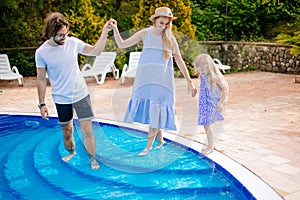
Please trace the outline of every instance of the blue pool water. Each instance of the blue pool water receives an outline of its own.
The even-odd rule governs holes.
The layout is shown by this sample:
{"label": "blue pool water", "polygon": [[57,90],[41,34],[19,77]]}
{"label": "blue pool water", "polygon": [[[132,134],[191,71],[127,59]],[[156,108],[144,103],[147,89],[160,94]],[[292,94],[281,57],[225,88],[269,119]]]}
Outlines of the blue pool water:
{"label": "blue pool water", "polygon": [[240,200],[255,199],[251,193],[238,181],[218,164],[203,156],[195,151],[177,143],[170,141],[160,150],[152,150],[148,156],[144,157],[135,156],[145,147],[147,135],[142,131],[101,122],[94,121],[93,125],[97,144],[97,155],[101,168],[96,171],[90,169],[88,156],[86,155],[78,122],[75,119],[75,135],[77,155],[67,163],[61,161],[61,156],[66,155],[63,145],[61,127],[57,124],[57,120],[54,116],[47,121],[38,116],[12,115],[0,114],[0,142],[1,146],[0,157],[0,199],[10,200],[15,199],[99,199],[196,199],[231,200],[236,199]]}

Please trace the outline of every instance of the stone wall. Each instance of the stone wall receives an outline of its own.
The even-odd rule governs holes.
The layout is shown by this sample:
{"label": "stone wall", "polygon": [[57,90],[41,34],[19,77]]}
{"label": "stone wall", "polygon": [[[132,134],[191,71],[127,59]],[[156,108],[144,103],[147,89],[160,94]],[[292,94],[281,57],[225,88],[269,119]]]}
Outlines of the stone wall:
{"label": "stone wall", "polygon": [[207,41],[205,42],[200,42],[201,52],[206,52],[215,58],[218,58],[223,64],[230,65],[232,70],[234,71],[251,69],[255,69],[272,72],[287,73],[300,74],[300,55],[294,55],[290,54],[290,48],[281,44],[273,43],[232,42],[218,41]]}

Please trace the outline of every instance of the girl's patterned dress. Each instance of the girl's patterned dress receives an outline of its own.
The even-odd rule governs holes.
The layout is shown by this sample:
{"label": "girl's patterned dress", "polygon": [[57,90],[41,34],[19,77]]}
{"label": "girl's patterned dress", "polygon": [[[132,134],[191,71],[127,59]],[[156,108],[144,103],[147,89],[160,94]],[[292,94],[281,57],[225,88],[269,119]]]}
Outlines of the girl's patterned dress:
{"label": "girl's patterned dress", "polygon": [[220,100],[220,88],[217,84],[215,91],[213,91],[212,86],[208,86],[208,80],[209,76],[210,75],[206,74],[200,76],[200,93],[199,97],[198,116],[198,125],[202,125],[207,126],[217,121],[225,120],[221,113],[217,111],[217,105]]}

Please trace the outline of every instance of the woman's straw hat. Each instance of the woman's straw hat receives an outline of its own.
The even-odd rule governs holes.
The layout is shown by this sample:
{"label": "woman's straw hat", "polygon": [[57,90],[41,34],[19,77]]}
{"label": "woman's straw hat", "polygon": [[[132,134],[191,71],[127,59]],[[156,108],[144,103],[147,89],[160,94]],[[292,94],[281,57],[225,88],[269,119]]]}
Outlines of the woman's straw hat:
{"label": "woman's straw hat", "polygon": [[171,8],[165,7],[159,7],[155,9],[155,14],[153,14],[150,18],[151,22],[152,21],[157,17],[163,16],[164,17],[168,17],[172,19],[170,20],[174,20],[178,18],[176,17],[174,17],[170,9]]}

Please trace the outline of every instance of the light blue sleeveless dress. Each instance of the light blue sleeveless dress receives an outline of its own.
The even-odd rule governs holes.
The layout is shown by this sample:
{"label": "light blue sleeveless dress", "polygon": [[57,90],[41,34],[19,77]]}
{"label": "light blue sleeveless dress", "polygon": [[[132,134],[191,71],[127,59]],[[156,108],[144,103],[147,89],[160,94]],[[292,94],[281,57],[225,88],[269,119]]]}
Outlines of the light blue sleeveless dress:
{"label": "light blue sleeveless dress", "polygon": [[133,92],[125,115],[124,121],[129,123],[136,122],[147,124],[152,128],[156,128],[168,130],[176,130],[177,128],[176,122],[175,105],[174,83],[173,60],[171,56],[168,60],[163,60],[163,48],[162,35],[155,34],[147,27],[146,36],[143,42],[143,49],[141,53],[136,76],[134,82]]}
{"label": "light blue sleeveless dress", "polygon": [[198,117],[198,125],[202,125],[207,126],[217,121],[221,121],[225,119],[224,118],[221,112],[217,111],[217,105],[220,100],[220,88],[217,84],[216,90],[214,93],[211,88],[207,85],[209,75],[201,75],[200,78],[200,92],[199,96]]}

